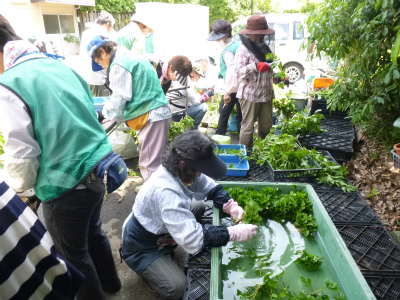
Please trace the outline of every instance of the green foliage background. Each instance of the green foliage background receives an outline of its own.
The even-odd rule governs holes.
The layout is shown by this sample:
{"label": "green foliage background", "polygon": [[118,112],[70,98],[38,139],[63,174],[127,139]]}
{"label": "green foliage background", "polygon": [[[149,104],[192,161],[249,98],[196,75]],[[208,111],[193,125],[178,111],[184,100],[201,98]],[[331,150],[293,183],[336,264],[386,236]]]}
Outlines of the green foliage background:
{"label": "green foliage background", "polygon": [[348,108],[353,121],[361,126],[366,133],[390,146],[400,141],[400,129],[393,127],[393,123],[397,117],[400,117],[400,80],[399,58],[400,42],[400,0],[327,0],[322,4],[318,5],[316,10],[311,12],[307,22],[309,34],[309,47],[313,44],[317,46],[319,55],[323,50],[330,58],[340,60],[338,74],[338,79],[328,94],[328,102],[333,109],[343,109]]}
{"label": "green foliage background", "polygon": [[95,0],[96,6],[94,7],[81,7],[80,11],[86,11],[97,10],[95,11],[105,10],[111,13],[118,13],[135,12],[135,2],[155,2],[170,3],[185,4],[183,3],[201,5],[210,7],[210,18],[209,16],[210,28],[214,21],[220,18],[230,21],[231,23],[241,18],[255,13],[268,12],[277,12],[277,6],[272,5],[272,0],[141,0],[137,1],[129,0]]}

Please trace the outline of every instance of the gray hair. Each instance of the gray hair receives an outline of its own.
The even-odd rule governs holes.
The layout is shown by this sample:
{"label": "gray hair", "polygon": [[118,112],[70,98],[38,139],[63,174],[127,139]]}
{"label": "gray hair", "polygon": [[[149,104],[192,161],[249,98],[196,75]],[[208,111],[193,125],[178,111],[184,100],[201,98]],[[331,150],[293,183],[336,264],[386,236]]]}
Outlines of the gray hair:
{"label": "gray hair", "polygon": [[110,23],[112,27],[115,23],[115,19],[109,12],[103,11],[102,10],[99,16],[95,21],[96,24],[103,25],[107,23]]}

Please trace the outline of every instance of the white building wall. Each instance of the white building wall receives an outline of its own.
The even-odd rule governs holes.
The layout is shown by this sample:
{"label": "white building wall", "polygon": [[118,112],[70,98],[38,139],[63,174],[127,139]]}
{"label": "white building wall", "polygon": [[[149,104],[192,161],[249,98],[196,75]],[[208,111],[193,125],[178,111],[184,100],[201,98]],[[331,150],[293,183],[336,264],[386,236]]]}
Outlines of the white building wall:
{"label": "white building wall", "polygon": [[16,32],[20,37],[25,39],[33,34],[39,39],[49,40],[53,42],[59,50],[61,55],[66,55],[77,54],[78,48],[76,44],[72,44],[66,43],[62,38],[66,35],[58,34],[52,34],[46,35],[45,30],[44,23],[42,15],[45,14],[71,15],[74,17],[75,29],[75,35],[79,37],[76,19],[76,13],[74,5],[65,4],[43,3],[36,3],[32,4],[29,0],[0,0],[0,12],[10,23]]}

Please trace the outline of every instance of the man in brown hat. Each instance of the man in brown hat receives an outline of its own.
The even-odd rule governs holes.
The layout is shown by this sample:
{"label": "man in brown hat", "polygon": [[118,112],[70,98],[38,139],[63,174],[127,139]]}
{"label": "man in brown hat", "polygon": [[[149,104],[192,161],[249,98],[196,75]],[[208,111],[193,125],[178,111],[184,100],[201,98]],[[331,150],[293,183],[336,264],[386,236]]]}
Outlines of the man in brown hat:
{"label": "man in brown hat", "polygon": [[272,100],[274,97],[273,84],[273,73],[265,57],[266,53],[271,53],[271,51],[264,41],[264,37],[275,32],[273,29],[269,28],[265,17],[261,15],[253,15],[247,21],[247,27],[243,30],[239,31],[239,35],[242,41],[242,44],[236,53],[235,60],[235,70],[237,73],[238,83],[237,97],[239,100],[243,117],[239,139],[239,143],[245,145],[248,149],[253,145],[254,122],[258,121],[258,137],[265,138],[268,134],[272,125]]}

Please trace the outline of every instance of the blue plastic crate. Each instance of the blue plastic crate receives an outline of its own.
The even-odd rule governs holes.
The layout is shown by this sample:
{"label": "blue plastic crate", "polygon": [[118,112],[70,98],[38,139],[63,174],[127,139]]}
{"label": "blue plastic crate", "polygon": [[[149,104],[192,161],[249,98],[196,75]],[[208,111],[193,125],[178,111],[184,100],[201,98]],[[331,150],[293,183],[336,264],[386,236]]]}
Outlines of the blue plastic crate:
{"label": "blue plastic crate", "polygon": [[[226,164],[228,168],[227,172],[224,176],[246,176],[248,171],[249,171],[249,164],[247,159],[240,159],[239,156],[235,155],[219,155],[219,156]],[[232,167],[228,167],[233,164],[234,166]]]}
{"label": "blue plastic crate", "polygon": [[93,101],[95,108],[96,111],[102,111],[103,107],[104,107],[105,101],[110,99],[110,97],[93,97]]}
{"label": "blue plastic crate", "polygon": [[[227,155],[230,156],[236,156],[235,154],[221,153],[219,153],[220,150],[227,151],[229,150],[227,149],[236,150],[243,150],[243,155],[246,156],[247,154],[246,150],[245,145],[233,144],[219,144],[215,146],[218,150],[218,154],[220,157],[223,156]],[[217,151],[216,149],[215,151]]]}

